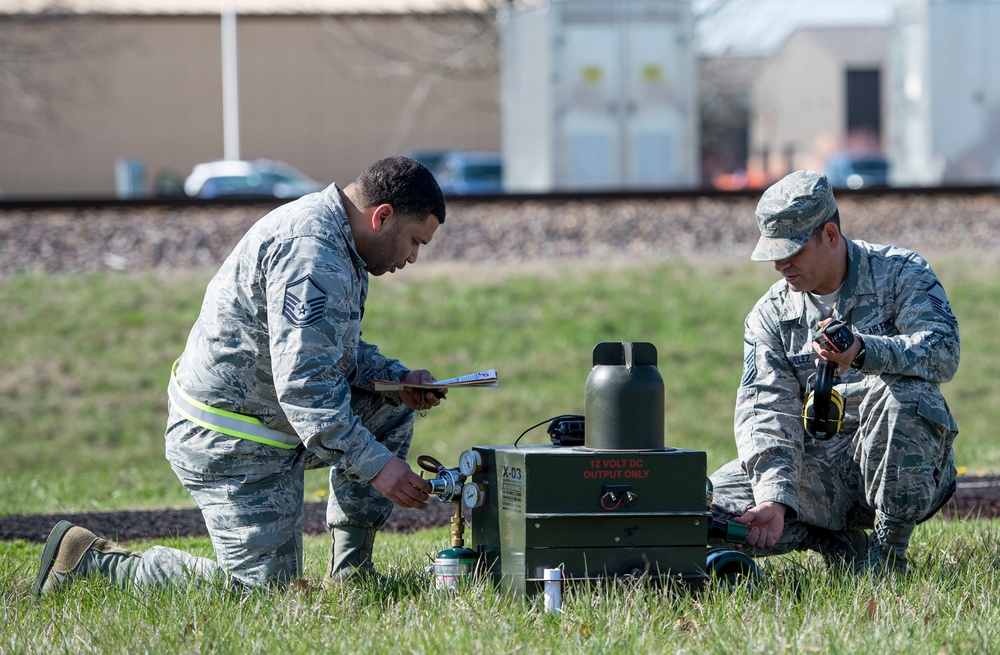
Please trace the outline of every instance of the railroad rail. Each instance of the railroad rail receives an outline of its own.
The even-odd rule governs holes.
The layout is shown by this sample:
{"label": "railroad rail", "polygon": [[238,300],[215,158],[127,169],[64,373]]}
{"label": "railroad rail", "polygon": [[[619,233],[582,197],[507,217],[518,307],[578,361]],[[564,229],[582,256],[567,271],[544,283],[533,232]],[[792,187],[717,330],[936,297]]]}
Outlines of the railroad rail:
{"label": "railroad rail", "polygon": [[[720,199],[758,198],[764,189],[720,190],[710,187],[687,189],[611,190],[461,195],[446,195],[448,203],[544,202],[589,201],[666,200],[699,198]],[[137,207],[172,208],[238,206],[279,206],[289,200],[254,197],[235,197],[207,199],[173,196],[133,198],[98,197],[0,198],[0,213],[11,210],[76,209]],[[931,196],[971,196],[1000,193],[1000,183],[993,185],[894,187],[878,187],[858,189],[835,189],[836,197]]]}

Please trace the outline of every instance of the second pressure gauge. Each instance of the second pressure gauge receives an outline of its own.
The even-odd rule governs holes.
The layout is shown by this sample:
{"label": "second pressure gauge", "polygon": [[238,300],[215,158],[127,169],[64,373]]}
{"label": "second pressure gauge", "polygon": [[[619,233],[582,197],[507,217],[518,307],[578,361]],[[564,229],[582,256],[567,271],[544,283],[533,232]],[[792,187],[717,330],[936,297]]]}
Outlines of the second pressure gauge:
{"label": "second pressure gauge", "polygon": [[462,495],[463,503],[470,509],[474,509],[482,506],[485,501],[485,490],[479,483],[467,482],[462,489]]}

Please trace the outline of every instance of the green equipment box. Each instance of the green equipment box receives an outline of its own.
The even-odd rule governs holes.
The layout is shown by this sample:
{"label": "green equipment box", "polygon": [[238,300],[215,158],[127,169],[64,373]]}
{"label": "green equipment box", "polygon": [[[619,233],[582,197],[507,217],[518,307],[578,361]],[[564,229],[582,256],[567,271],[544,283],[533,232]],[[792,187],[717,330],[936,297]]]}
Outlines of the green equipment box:
{"label": "green equipment box", "polygon": [[479,551],[495,582],[507,590],[534,595],[542,590],[544,568],[562,568],[564,580],[599,580],[612,577],[648,575],[650,579],[704,580],[710,515],[706,508],[706,453],[670,448],[643,450],[598,450],[582,447],[531,445],[527,446],[474,447],[481,461],[470,481],[465,499],[471,508],[471,547]]}

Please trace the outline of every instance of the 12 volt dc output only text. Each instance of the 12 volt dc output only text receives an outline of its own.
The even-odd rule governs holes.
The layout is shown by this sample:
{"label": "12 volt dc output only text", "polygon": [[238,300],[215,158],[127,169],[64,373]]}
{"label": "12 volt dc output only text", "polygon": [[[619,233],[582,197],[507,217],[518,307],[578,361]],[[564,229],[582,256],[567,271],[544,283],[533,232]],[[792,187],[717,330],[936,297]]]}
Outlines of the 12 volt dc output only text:
{"label": "12 volt dc output only text", "polygon": [[589,480],[609,480],[644,479],[649,476],[649,470],[644,468],[643,460],[639,458],[595,458],[590,461],[590,468],[583,471],[583,478]]}

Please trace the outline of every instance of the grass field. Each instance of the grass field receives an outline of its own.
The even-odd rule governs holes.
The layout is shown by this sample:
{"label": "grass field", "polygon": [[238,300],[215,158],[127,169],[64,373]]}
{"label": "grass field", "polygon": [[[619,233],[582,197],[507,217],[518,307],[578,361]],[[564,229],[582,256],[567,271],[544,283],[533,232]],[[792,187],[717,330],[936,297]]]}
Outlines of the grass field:
{"label": "grass field", "polygon": [[[240,598],[213,588],[120,591],[100,582],[73,585],[63,593],[37,600],[29,594],[40,547],[22,542],[0,543],[0,607],[5,625],[0,634],[0,653],[421,653],[490,653],[697,654],[812,653],[933,655],[1000,652],[1000,534],[994,521],[941,522],[933,519],[919,530],[910,551],[917,572],[900,582],[874,581],[826,571],[818,555],[798,553],[762,562],[762,576],[755,586],[712,584],[699,596],[647,585],[571,586],[563,593],[562,616],[545,613],[540,598],[509,597],[496,591],[487,581],[474,580],[456,595],[435,592],[431,574],[425,571],[431,556],[447,544],[447,530],[435,529],[408,535],[382,535],[376,543],[376,566],[390,577],[387,583],[327,590],[316,589],[330,547],[326,538],[306,537],[306,581],[281,594],[256,593]],[[209,557],[212,548],[206,538],[162,541]]]}
{"label": "grass field", "polygon": [[[411,455],[429,454],[452,466],[462,450],[473,445],[510,444],[527,428],[556,414],[583,413],[584,390],[593,346],[600,341],[650,341],[657,347],[666,390],[667,444],[707,451],[710,471],[736,455],[731,431],[733,404],[742,365],[742,321],[755,300],[776,277],[768,265],[730,264],[714,258],[606,268],[572,264],[496,272],[486,267],[436,268],[374,280],[366,315],[363,337],[415,368],[427,368],[442,378],[486,368],[499,371],[500,388],[454,391],[443,406],[418,419]],[[0,424],[0,515],[193,505],[162,456],[167,374],[198,312],[208,273],[160,273],[138,275],[22,276],[0,281],[0,343],[4,344],[0,386],[4,420]],[[935,261],[961,325],[963,352],[959,374],[944,388],[962,431],[956,443],[958,463],[970,472],[1000,471],[1000,452],[992,432],[1000,420],[1000,407],[995,403],[1000,345],[1000,263],[955,257]],[[323,472],[311,473],[307,492],[311,498],[326,491]],[[548,437],[541,427],[527,434],[522,443],[544,442]]]}
{"label": "grass field", "polygon": [[[765,576],[756,588],[717,589],[696,597],[643,588],[569,589],[563,617],[547,616],[531,601],[504,597],[478,583],[456,598],[431,592],[428,556],[447,545],[446,530],[379,537],[375,563],[392,575],[392,584],[322,593],[307,587],[238,599],[211,590],[118,592],[100,585],[80,585],[55,598],[38,601],[28,595],[41,546],[22,542],[0,543],[0,606],[4,619],[0,652],[514,652],[845,652],[1000,652],[1000,554],[994,521],[939,522],[919,528],[912,551],[918,574],[895,586],[828,574],[815,556],[796,555],[763,563]],[[410,458],[427,453],[452,466],[467,446],[512,443],[526,428],[561,413],[583,413],[583,394],[593,346],[600,341],[651,341],[659,350],[659,369],[666,385],[667,444],[707,451],[710,471],[734,456],[731,411],[742,365],[742,318],[776,276],[770,267],[705,258],[607,267],[571,263],[497,271],[489,267],[429,267],[374,281],[365,319],[365,338],[410,365],[447,377],[485,368],[498,369],[500,388],[453,391],[444,406],[419,419]],[[209,272],[129,275],[19,276],[0,281],[0,402],[0,515],[193,505],[162,456],[166,375],[196,315]],[[958,375],[944,390],[962,431],[956,443],[957,461],[970,474],[1000,471],[1000,452],[992,432],[1000,417],[996,396],[1000,262],[954,255],[932,258],[962,327],[963,358]],[[329,543],[323,538],[307,538],[306,579],[319,581]],[[321,471],[310,475],[306,500],[321,498],[327,485]],[[210,556],[207,539],[168,542]],[[543,443],[548,437],[540,427],[525,436],[521,443]]]}

